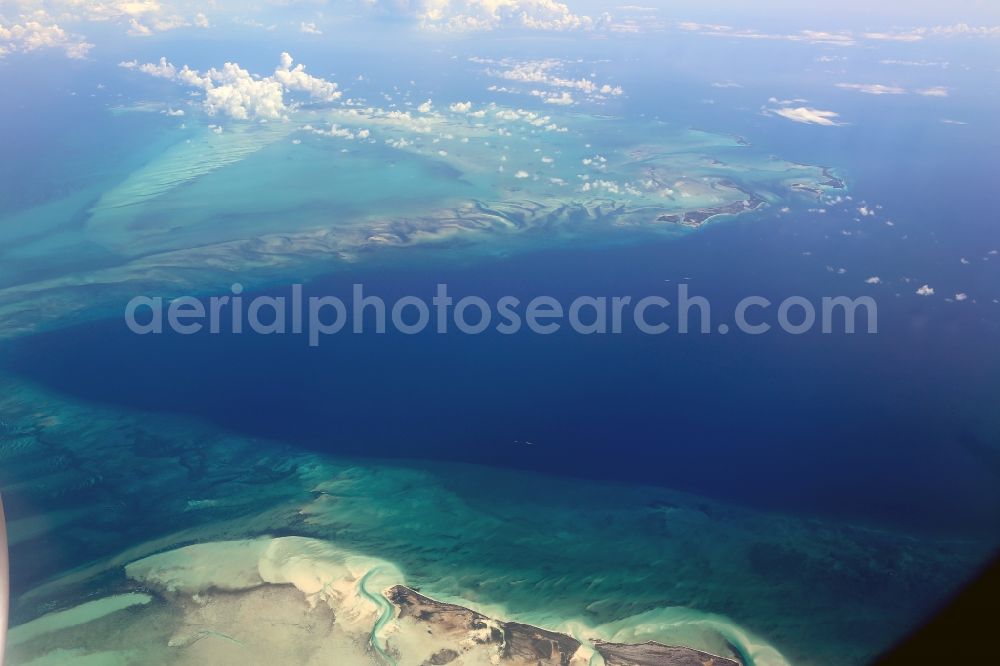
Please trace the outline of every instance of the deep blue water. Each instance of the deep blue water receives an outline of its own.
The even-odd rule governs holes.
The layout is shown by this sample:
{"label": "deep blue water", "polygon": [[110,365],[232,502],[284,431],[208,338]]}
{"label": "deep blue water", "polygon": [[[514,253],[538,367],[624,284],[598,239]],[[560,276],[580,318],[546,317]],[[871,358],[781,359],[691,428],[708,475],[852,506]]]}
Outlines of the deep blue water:
{"label": "deep blue water", "polygon": [[[135,336],[116,318],[22,339],[5,347],[4,366],[63,392],[130,407],[197,415],[244,434],[285,439],[329,453],[398,458],[448,459],[536,469],[559,474],[661,484],[768,508],[933,530],[993,530],[1000,515],[996,481],[1000,466],[987,421],[1000,395],[996,316],[983,318],[979,307],[962,319],[955,307],[881,294],[879,335],[642,335],[629,328],[620,336],[582,336],[566,331],[553,335],[336,335],[311,349],[301,335]],[[430,261],[390,267],[393,257],[373,267],[330,276],[310,284],[306,293],[348,295],[353,281],[388,300],[410,293],[430,297],[437,282],[446,282],[454,296],[553,295],[567,302],[578,295],[673,295],[676,281],[689,276],[692,293],[711,297],[715,320],[727,319],[737,298],[753,293],[773,298],[868,293],[856,269],[850,282],[823,269],[823,259],[793,251],[824,232],[822,225],[802,231],[803,222],[751,220],[717,226],[681,240],[648,239],[630,246],[549,250],[478,262],[474,267],[441,253]]]}

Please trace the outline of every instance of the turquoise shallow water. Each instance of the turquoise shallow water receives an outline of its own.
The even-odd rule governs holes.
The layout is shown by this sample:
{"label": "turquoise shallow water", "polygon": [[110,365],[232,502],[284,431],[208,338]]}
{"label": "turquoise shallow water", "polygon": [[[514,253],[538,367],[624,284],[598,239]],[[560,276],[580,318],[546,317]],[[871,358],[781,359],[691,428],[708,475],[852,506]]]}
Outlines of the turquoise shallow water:
{"label": "turquoise shallow water", "polygon": [[[201,423],[105,408],[48,397],[29,386],[5,381],[3,456],[16,581],[14,619],[20,623],[83,592],[121,589],[120,565],[175,544],[251,536],[294,534],[323,538],[361,554],[373,555],[399,566],[408,584],[437,598],[463,603],[502,616],[586,636],[599,635],[630,641],[654,639],[725,651],[727,641],[756,663],[851,663],[872,656],[953,585],[960,565],[981,557],[981,545],[961,539],[916,539],[881,530],[758,512],[670,490],[468,466],[350,460],[302,454],[266,441],[233,437]],[[64,567],[73,571],[41,585],[33,578]]]}

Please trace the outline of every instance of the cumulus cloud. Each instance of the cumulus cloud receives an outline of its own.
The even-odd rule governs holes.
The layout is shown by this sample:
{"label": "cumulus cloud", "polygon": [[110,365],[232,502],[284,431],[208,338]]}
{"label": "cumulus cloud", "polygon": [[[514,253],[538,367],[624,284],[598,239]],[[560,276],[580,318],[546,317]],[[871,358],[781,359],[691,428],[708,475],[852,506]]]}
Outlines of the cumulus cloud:
{"label": "cumulus cloud", "polygon": [[270,78],[264,79],[255,79],[248,71],[237,64],[226,62],[221,69],[212,69],[209,73],[209,82],[205,89],[204,108],[209,115],[223,114],[236,119],[244,120],[261,118],[268,119],[282,118],[287,110],[283,97],[284,89],[280,83]]}
{"label": "cumulus cloud", "polygon": [[581,187],[580,191],[585,192],[603,192],[614,195],[628,194],[631,195],[640,196],[644,193],[639,189],[630,183],[620,184],[614,181],[601,179],[587,180]]}
{"label": "cumulus cloud", "polygon": [[934,288],[930,287],[929,285],[925,284],[916,290],[915,294],[922,296],[932,296],[935,292]]}
{"label": "cumulus cloud", "polygon": [[[481,59],[472,60],[489,66],[484,70],[487,75],[516,83],[531,84],[522,88],[491,85],[488,90],[498,92],[528,94],[539,98],[547,104],[568,106],[574,104],[581,98],[594,102],[600,102],[612,97],[617,97],[625,94],[621,86],[597,82],[593,78],[572,76],[563,72],[573,64],[556,59],[522,61],[511,59],[496,61]],[[538,90],[537,85],[557,89],[554,91]]]}
{"label": "cumulus cloud", "polygon": [[494,116],[498,122],[515,121],[521,121],[540,129],[547,131],[558,132],[567,132],[568,128],[560,126],[553,122],[550,116],[523,109],[499,109],[494,112]]}
{"label": "cumulus cloud", "polygon": [[146,74],[175,81],[181,84],[201,89],[204,93],[203,107],[209,115],[222,114],[238,120],[265,119],[279,119],[285,117],[289,109],[284,100],[285,92],[303,92],[315,99],[327,102],[338,99],[341,95],[336,84],[306,73],[303,64],[293,65],[293,58],[287,53],[282,53],[279,65],[271,76],[263,77],[255,76],[235,63],[226,62],[221,69],[213,68],[203,73],[185,66],[179,69],[162,56],[157,63],[140,64],[135,61],[121,62],[120,67],[137,70]]}
{"label": "cumulus cloud", "polygon": [[118,66],[128,69],[134,69],[152,76],[168,79],[174,79],[177,75],[177,68],[167,61],[166,57],[161,57],[157,63],[147,63],[139,64],[136,60],[120,62]]}
{"label": "cumulus cloud", "polygon": [[873,276],[866,279],[864,283],[871,285],[879,285],[882,281],[880,277],[876,276]]}
{"label": "cumulus cloud", "polygon": [[41,22],[37,20],[26,20],[16,23],[6,23],[0,17],[0,58],[7,54],[16,52],[25,53],[37,50],[54,48],[63,50],[67,57],[75,59],[83,59],[93,46],[81,37],[69,34],[55,23]]}
{"label": "cumulus cloud", "polygon": [[564,91],[558,95],[549,95],[544,98],[545,103],[557,105],[571,105],[576,103],[568,91]]}
{"label": "cumulus cloud", "polygon": [[472,103],[468,101],[464,102],[458,102],[454,103],[449,106],[449,110],[455,113],[470,113],[472,109]]}
{"label": "cumulus cloud", "polygon": [[622,87],[608,84],[601,85],[590,79],[586,78],[575,79],[558,75],[554,72],[563,65],[559,60],[549,59],[550,60],[520,62],[503,69],[488,69],[487,73],[496,77],[515,82],[539,84],[557,88],[575,89],[585,93],[618,96],[623,94]]}
{"label": "cumulus cloud", "polygon": [[835,119],[839,117],[837,112],[821,110],[807,107],[784,107],[768,110],[772,113],[779,116],[798,123],[823,125],[824,126],[833,126],[841,124]]}
{"label": "cumulus cloud", "polygon": [[306,73],[304,65],[300,64],[293,66],[293,59],[287,52],[283,52],[280,57],[280,66],[275,70],[274,78],[286,88],[291,91],[299,91],[308,93],[312,97],[325,101],[333,101],[342,96],[337,84]]}
{"label": "cumulus cloud", "polygon": [[370,137],[370,131],[366,129],[362,129],[354,131],[350,129],[341,127],[336,124],[331,124],[328,130],[315,129],[310,126],[304,128],[318,135],[345,139],[349,140],[364,139]]}
{"label": "cumulus cloud", "polygon": [[316,24],[313,22],[300,22],[300,32],[304,34],[317,35],[321,35],[323,34],[321,30],[317,28]]}
{"label": "cumulus cloud", "polygon": [[575,101],[571,94],[567,91],[563,91],[559,93],[552,93],[543,91],[533,90],[529,94],[540,98],[547,104],[568,106],[575,104]]}

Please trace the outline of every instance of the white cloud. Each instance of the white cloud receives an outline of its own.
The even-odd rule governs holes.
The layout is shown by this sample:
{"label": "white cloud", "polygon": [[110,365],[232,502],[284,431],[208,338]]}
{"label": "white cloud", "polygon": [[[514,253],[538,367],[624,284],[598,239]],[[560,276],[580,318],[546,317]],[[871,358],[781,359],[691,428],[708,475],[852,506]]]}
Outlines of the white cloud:
{"label": "white cloud", "polygon": [[203,107],[209,115],[222,114],[239,120],[260,119],[279,119],[285,117],[289,107],[285,104],[284,93],[293,91],[304,92],[313,98],[328,102],[339,98],[341,94],[335,83],[307,74],[302,64],[293,66],[293,58],[287,53],[282,53],[280,63],[272,76],[264,77],[255,76],[235,63],[225,63],[221,69],[213,68],[203,73],[185,66],[179,70],[162,56],[158,63],[139,64],[135,61],[122,62],[120,66],[201,89],[204,93]]}
{"label": "white cloud", "polygon": [[967,294],[963,292],[958,292],[960,293],[955,294],[955,300],[960,302],[968,299],[968,295]]}
{"label": "white cloud", "polygon": [[313,22],[302,22],[301,21],[299,31],[304,34],[317,35],[321,35],[323,34],[321,30],[317,28],[316,24]]}
{"label": "white cloud", "polygon": [[906,90],[902,87],[880,84],[837,83],[836,87],[844,89],[855,90],[863,93],[875,95],[883,95],[890,94],[894,95],[905,94]]}
{"label": "white cloud", "polygon": [[432,100],[428,99],[417,107],[417,111],[421,113],[430,113],[433,107]]}
{"label": "white cloud", "polygon": [[126,27],[127,33],[133,36],[148,36],[154,33],[186,27],[208,28],[210,24],[206,15],[200,11],[194,11],[198,4],[184,0],[13,0],[11,4],[21,6],[22,10],[31,11],[33,16],[57,16],[60,22],[76,24],[87,22],[115,22]]}
{"label": "white cloud", "polygon": [[518,170],[514,175],[515,178],[520,179],[526,179],[530,177],[530,175],[527,171],[523,170]]}
{"label": "white cloud", "polygon": [[458,102],[454,103],[449,106],[449,110],[455,113],[470,113],[472,109],[472,104],[469,100],[465,102]]}
{"label": "white cloud", "polygon": [[930,287],[929,285],[925,284],[916,290],[915,294],[922,296],[932,296],[935,292],[934,288]]}
{"label": "white cloud", "polygon": [[366,129],[360,130],[356,132],[347,128],[343,128],[336,124],[331,124],[329,130],[320,130],[307,126],[313,133],[318,135],[351,140],[368,138],[370,132]]}
{"label": "white cloud", "polygon": [[213,68],[209,73],[210,83],[205,90],[204,108],[209,115],[223,114],[236,119],[277,119],[285,116],[286,108],[283,98],[283,86],[273,79],[256,79],[245,69],[234,63],[226,62],[220,71]]}
{"label": "white cloud", "polygon": [[[878,84],[837,83],[836,87],[844,89],[853,90],[867,94],[876,95],[899,95],[906,94],[908,91],[904,88],[898,86]],[[935,86],[912,91],[920,95],[932,97],[945,97],[949,96],[949,88],[942,86]]]}
{"label": "white cloud", "polygon": [[881,41],[916,42],[929,37],[951,38],[956,37],[1000,37],[1000,26],[973,26],[963,23],[944,26],[921,27],[885,32],[873,32],[863,33],[866,39]]}
{"label": "white cloud", "polygon": [[950,37],[959,36],[994,37],[1000,37],[1000,26],[971,26],[965,23],[960,23],[947,26],[938,26],[928,29],[927,32],[933,35]]}
{"label": "white cloud", "polygon": [[[574,79],[555,73],[563,68],[563,63],[555,58],[546,60],[515,62],[504,62],[504,69],[488,68],[485,73],[505,80],[523,83],[538,84],[555,88],[579,91],[591,97],[620,96],[625,93],[620,86],[614,86],[610,84],[600,84],[591,79],[584,77]],[[539,92],[536,96],[542,96]]]}
{"label": "white cloud", "polygon": [[936,67],[945,68],[949,67],[949,63],[946,61],[933,61],[921,60],[917,61],[911,60],[889,59],[885,59],[878,61],[884,65],[892,65],[914,67]]}
{"label": "white cloud", "polygon": [[863,33],[863,37],[868,40],[883,41],[911,42],[923,40],[923,33],[919,29],[910,31],[898,32],[869,32]]}
{"label": "white cloud", "polygon": [[614,181],[599,179],[585,182],[581,188],[581,192],[589,192],[602,190],[610,194],[619,195],[624,193],[641,196],[642,194],[641,190],[628,183],[621,185]]}
{"label": "white cloud", "polygon": [[546,104],[561,105],[573,105],[575,102],[570,93],[564,90],[560,95],[550,95],[545,97],[544,101]]}
{"label": "white cloud", "polygon": [[932,97],[948,97],[950,92],[947,87],[940,86],[930,87],[931,88],[920,89],[915,92],[920,95]]}
{"label": "white cloud", "polygon": [[129,21],[129,26],[127,33],[132,36],[149,36],[153,34],[153,32],[151,28],[143,24],[137,18],[131,18]]}
{"label": "white cloud", "polygon": [[338,89],[337,84],[305,73],[305,68],[301,63],[292,67],[293,59],[287,52],[282,52],[281,57],[281,65],[275,70],[274,78],[289,90],[307,92],[310,96],[326,101],[332,101],[338,99],[342,94]]}
{"label": "white cloud", "polygon": [[74,59],[83,59],[94,45],[87,42],[81,37],[69,34],[55,23],[41,22],[37,20],[24,20],[20,23],[5,23],[0,17],[0,58],[9,53],[17,52],[26,53],[41,49],[57,48],[63,50],[67,57]]}
{"label": "white cloud", "polygon": [[841,46],[853,46],[856,42],[855,38],[848,32],[833,33],[825,31],[803,30],[796,33],[786,34],[767,33],[751,29],[740,29],[725,25],[713,24],[706,24],[687,21],[677,24],[680,29],[710,36],[737,38],[757,40],[779,40]]}
{"label": "white cloud", "polygon": [[841,124],[834,119],[839,118],[839,113],[806,107],[786,107],[769,110],[774,114],[795,122],[807,124],[814,124],[826,126],[833,126]]}
{"label": "white cloud", "polygon": [[602,22],[589,16],[574,14],[567,5],[556,0],[410,0],[401,2],[392,0],[366,0],[367,4],[383,11],[397,13],[402,12],[416,18],[424,29],[463,32],[492,30],[500,28],[517,28],[554,31],[565,30],[592,29]]}
{"label": "white cloud", "polygon": [[119,63],[119,66],[127,69],[134,69],[152,76],[161,78],[172,79],[177,76],[177,71],[176,67],[167,61],[165,57],[161,57],[158,63],[148,63],[140,64],[134,60]]}
{"label": "white cloud", "polygon": [[568,91],[563,91],[560,93],[555,93],[533,90],[529,93],[533,96],[541,98],[545,104],[560,105],[566,106],[575,104],[575,101],[572,96]]}
{"label": "white cloud", "polygon": [[880,277],[876,276],[873,276],[866,279],[864,283],[871,285],[879,285],[882,281]]}
{"label": "white cloud", "polygon": [[853,46],[863,41],[916,42],[929,38],[977,37],[985,38],[1000,37],[1000,26],[973,26],[963,23],[947,26],[919,27],[881,31],[870,31],[857,34],[850,31],[830,32],[826,31],[804,30],[794,33],[767,33],[753,29],[739,28],[726,25],[697,23],[688,21],[676,24],[680,29],[710,36],[762,40],[779,40],[805,42],[838,46]]}
{"label": "white cloud", "polygon": [[98,21],[113,19],[126,20],[128,25],[127,34],[132,36],[145,37],[162,32],[188,27],[209,28],[211,24],[204,13],[198,12],[189,18],[177,13],[167,13],[174,11],[170,5],[162,5],[158,2],[119,0],[117,2],[99,3],[90,7],[90,14],[85,14],[83,18]]}
{"label": "white cloud", "polygon": [[[485,71],[487,75],[519,83],[548,86],[552,88],[578,92],[591,101],[599,101],[609,97],[617,97],[625,93],[620,86],[605,83],[601,84],[588,77],[574,78],[562,75],[561,71],[567,65],[561,61],[551,58],[547,60],[535,60],[523,61],[505,60],[498,63],[502,67],[488,67]],[[567,105],[573,104],[577,101],[572,95],[565,93],[561,94],[551,93],[539,90],[520,90],[490,86],[490,91],[514,93],[524,92],[540,98],[548,104]]]}
{"label": "white cloud", "polygon": [[157,0],[90,0],[86,2],[82,2],[75,0],[70,0],[60,3],[51,3],[59,5],[60,10],[76,12],[75,18],[80,20],[97,21],[103,21],[144,16],[153,17],[164,13],[167,8]]}

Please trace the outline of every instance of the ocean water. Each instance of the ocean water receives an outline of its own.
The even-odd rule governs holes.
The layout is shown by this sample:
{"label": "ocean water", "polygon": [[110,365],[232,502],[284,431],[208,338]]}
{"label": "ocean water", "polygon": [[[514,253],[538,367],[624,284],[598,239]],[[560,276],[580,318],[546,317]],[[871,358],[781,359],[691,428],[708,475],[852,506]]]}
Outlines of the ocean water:
{"label": "ocean water", "polygon": [[407,583],[424,593],[499,616],[567,632],[578,637],[634,642],[652,639],[738,655],[748,664],[853,663],[869,659],[943,598],[988,546],[980,539],[965,537],[916,537],[889,530],[767,512],[647,484],[575,479],[564,474],[506,471],[493,466],[352,458],[307,453],[300,446],[235,435],[200,420],[67,399],[35,385],[5,378],[2,408],[7,430],[0,449],[13,548],[15,626],[93,595],[122,594],[124,565],[174,545],[263,535],[312,537],[393,564]]}
{"label": "ocean water", "polygon": [[[947,112],[970,125],[941,124],[942,109],[887,98],[877,112],[865,96],[829,89],[840,74],[818,71],[783,78],[759,73],[804,56],[804,44],[716,47],[682,34],[675,39],[580,46],[569,40],[518,44],[520,57],[587,58],[587,70],[623,84],[630,94],[590,113],[544,110],[573,131],[544,137],[527,127],[503,148],[511,170],[499,172],[499,146],[475,143],[482,129],[449,119],[447,156],[433,143],[405,153],[380,143],[366,149],[310,134],[299,125],[346,121],[328,110],[305,108],[291,126],[207,128],[218,120],[190,114],[183,122],[160,114],[161,99],[184,100],[167,82],[139,81],[107,63],[40,83],[27,77],[4,105],[0,139],[20,160],[5,162],[0,192],[0,303],[8,317],[0,345],[0,482],[12,527],[15,625],[99,592],[121,591],[123,564],[175,544],[264,535],[317,537],[393,563],[410,584],[433,596],[580,636],[671,641],[723,652],[731,646],[747,663],[860,664],[891,644],[945,600],[1000,543],[1000,382],[1000,233],[996,226],[998,137],[989,116],[996,95],[959,70]],[[611,335],[337,334],[311,349],[303,336],[132,334],[120,314],[131,295],[223,294],[237,280],[253,294],[285,295],[293,282],[304,282],[307,295],[349,295],[354,283],[389,301],[409,294],[430,298],[440,282],[455,296],[502,297],[675,296],[679,284],[711,300],[714,322],[727,322],[742,297],[875,296],[879,334]],[[509,214],[515,229],[378,247],[356,241],[389,220],[410,218],[418,231],[464,202],[559,201],[555,183],[512,180],[510,171],[553,153],[560,176],[575,179],[580,159],[605,150],[615,175],[635,173],[635,162],[614,160],[631,146],[656,146],[685,175],[725,171],[775,197],[766,208],[689,232]],[[351,48],[370,56],[359,95],[395,85],[396,102],[420,103],[427,96],[485,104],[488,77],[465,59],[508,54],[504,40],[444,49],[408,56],[409,42],[370,53],[357,35],[329,51],[302,49],[312,71],[356,75],[342,64]],[[788,123],[756,111],[769,95],[806,96],[836,107],[847,124],[830,130]],[[819,172],[799,164],[829,167],[846,180],[848,200],[785,197],[783,183]],[[187,56],[214,65],[220,52],[262,72],[275,64],[258,45],[224,43],[196,48]],[[95,90],[98,82],[127,93],[76,94],[71,105],[91,133],[60,123],[69,90]],[[429,67],[443,72],[421,90],[404,83]],[[742,80],[743,88],[711,88],[711,78]],[[923,283],[935,286],[934,299],[915,295]],[[313,247],[315,228],[333,230]],[[689,184],[692,196],[717,197]]]}
{"label": "ocean water", "polygon": [[[989,443],[994,438],[998,359],[992,343],[997,317],[968,318],[958,346],[952,313],[918,312],[891,297],[879,299],[879,335],[810,333],[802,336],[645,335],[627,328],[622,335],[579,336],[568,329],[551,336],[453,333],[333,335],[312,349],[304,336],[208,335],[135,336],[118,317],[22,338],[7,346],[5,369],[64,393],[136,409],[190,414],[244,434],[280,439],[330,454],[465,461],[586,477],[657,483],[770,508],[807,511],[928,530],[969,528],[990,531],[1000,515]],[[401,251],[372,267],[356,266],[310,282],[305,294],[338,295],[348,302],[353,283],[391,302],[405,295],[433,296],[437,283],[447,284],[455,298],[550,295],[567,302],[580,295],[675,295],[677,283],[688,283],[692,294],[707,296],[722,322],[744,295],[763,295],[777,302],[791,294],[813,298],[840,293],[846,281],[798,250],[814,246],[804,222],[750,220],[718,226],[679,240],[651,239],[619,247],[550,249],[468,262],[441,250],[409,267]],[[854,266],[850,296],[868,293]]]}
{"label": "ocean water", "polygon": [[[336,503],[316,502],[308,522],[251,524],[233,534],[309,534],[386,558],[405,572],[407,582],[436,597],[583,636],[674,641],[722,652],[727,642],[755,663],[767,664],[770,649],[791,663],[856,663],[872,657],[934,608],[994,548],[998,509],[993,409],[996,393],[995,316],[966,317],[957,331],[953,303],[919,309],[902,297],[879,298],[879,335],[732,336],[624,333],[620,336],[534,335],[334,335],[312,349],[303,336],[205,335],[135,336],[117,316],[18,338],[3,344],[2,373],[45,393],[81,402],[102,416],[67,411],[61,430],[72,439],[83,421],[108,422],[75,445],[121,437],[152,463],[145,483],[155,487],[139,505],[108,488],[133,462],[83,466],[109,478],[70,493],[13,495],[12,515],[33,515],[41,505],[63,511],[113,503],[102,540],[74,530],[14,548],[14,565],[26,592],[46,580],[48,571],[105,558],[173,530],[259,509],[309,488],[282,490],[278,471],[233,490],[222,480],[250,469],[282,469],[278,460],[314,452],[328,467],[310,479],[331,484]],[[819,216],[809,222],[764,215],[708,227],[681,239],[652,234],[598,247],[585,239],[546,249],[516,248],[493,256],[464,247],[402,248],[309,281],[305,293],[348,297],[354,282],[389,300],[411,294],[429,296],[444,282],[455,296],[518,297],[673,293],[681,281],[725,318],[739,298],[752,292],[780,300],[791,291],[813,297],[841,292],[846,279],[799,249],[821,247],[846,221]],[[152,421],[153,439],[135,438],[123,421]],[[848,275],[865,275],[870,264],[857,258]],[[189,417],[212,435],[189,433]],[[227,453],[228,437],[248,442]],[[27,620],[35,607],[28,601],[19,607]],[[848,295],[868,293],[859,279]],[[260,497],[258,483],[279,484]],[[898,242],[891,227],[882,242]],[[271,454],[273,440],[288,448]]]}

